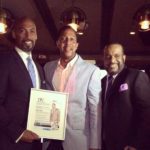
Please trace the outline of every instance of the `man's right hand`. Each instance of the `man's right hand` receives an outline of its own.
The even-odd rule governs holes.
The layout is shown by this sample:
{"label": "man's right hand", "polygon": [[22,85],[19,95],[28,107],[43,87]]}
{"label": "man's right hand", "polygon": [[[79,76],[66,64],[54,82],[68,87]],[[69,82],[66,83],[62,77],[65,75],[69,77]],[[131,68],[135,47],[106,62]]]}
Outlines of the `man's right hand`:
{"label": "man's right hand", "polygon": [[34,140],[38,140],[39,138],[39,136],[35,133],[31,131],[27,130],[26,129],[23,133],[23,134],[20,140],[26,142],[30,142],[30,143],[34,141]]}

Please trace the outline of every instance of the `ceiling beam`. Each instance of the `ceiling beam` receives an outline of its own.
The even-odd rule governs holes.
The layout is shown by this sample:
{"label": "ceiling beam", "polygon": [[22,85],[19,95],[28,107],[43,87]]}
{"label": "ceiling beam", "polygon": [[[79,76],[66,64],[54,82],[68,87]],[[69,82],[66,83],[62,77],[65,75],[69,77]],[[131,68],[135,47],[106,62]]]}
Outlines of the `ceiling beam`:
{"label": "ceiling beam", "polygon": [[34,0],[34,2],[36,6],[38,11],[39,11],[42,18],[44,22],[52,37],[55,43],[57,36],[57,30],[52,14],[50,8],[49,8],[47,3],[46,0]]}
{"label": "ceiling beam", "polygon": [[109,42],[110,42],[110,38],[111,28],[113,16],[115,1],[116,0],[102,0],[102,17],[101,32],[101,49],[103,49],[105,45]]}

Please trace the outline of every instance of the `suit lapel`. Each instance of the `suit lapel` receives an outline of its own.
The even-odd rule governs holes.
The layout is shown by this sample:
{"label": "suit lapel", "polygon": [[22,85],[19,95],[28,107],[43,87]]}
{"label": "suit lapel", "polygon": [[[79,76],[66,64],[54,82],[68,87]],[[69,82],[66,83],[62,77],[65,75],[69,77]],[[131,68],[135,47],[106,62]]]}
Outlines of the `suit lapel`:
{"label": "suit lapel", "polygon": [[105,76],[102,80],[102,101],[103,105],[105,101],[105,94],[106,88],[107,76]]}
{"label": "suit lapel", "polygon": [[33,87],[31,79],[27,69],[23,61],[19,55],[16,51],[15,49],[13,52],[13,56],[14,60],[22,71],[26,78],[26,79],[30,85],[32,87]]}
{"label": "suit lapel", "polygon": [[51,76],[50,81],[52,81],[51,84],[52,82],[51,86],[52,90],[57,91],[54,85],[54,80],[53,79],[55,71],[57,67],[58,63],[59,60],[57,60],[54,64],[53,68],[52,66],[53,70],[52,68],[49,76],[50,78]]}
{"label": "suit lapel", "polygon": [[44,73],[40,65],[34,61],[35,64],[39,75],[40,80],[39,78],[40,82],[40,88],[45,89],[46,88],[46,84],[45,80]]}

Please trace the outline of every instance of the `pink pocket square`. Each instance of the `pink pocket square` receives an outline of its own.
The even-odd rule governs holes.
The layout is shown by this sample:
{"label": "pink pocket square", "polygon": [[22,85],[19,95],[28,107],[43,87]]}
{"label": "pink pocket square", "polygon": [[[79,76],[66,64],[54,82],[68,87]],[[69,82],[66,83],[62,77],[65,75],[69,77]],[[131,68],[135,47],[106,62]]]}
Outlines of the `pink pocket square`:
{"label": "pink pocket square", "polygon": [[120,93],[122,91],[128,90],[128,84],[126,83],[122,84],[121,84],[119,89]]}

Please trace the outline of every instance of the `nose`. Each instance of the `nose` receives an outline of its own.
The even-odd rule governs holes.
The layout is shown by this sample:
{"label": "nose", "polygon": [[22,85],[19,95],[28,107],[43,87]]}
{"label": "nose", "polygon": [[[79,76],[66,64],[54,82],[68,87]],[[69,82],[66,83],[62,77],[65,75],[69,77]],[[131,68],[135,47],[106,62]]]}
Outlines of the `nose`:
{"label": "nose", "polygon": [[25,37],[28,39],[30,39],[31,35],[30,32],[26,31]]}
{"label": "nose", "polygon": [[110,60],[112,64],[113,63],[116,61],[116,60],[114,56],[112,56]]}
{"label": "nose", "polygon": [[68,38],[66,38],[66,44],[69,44],[70,43],[70,39]]}

